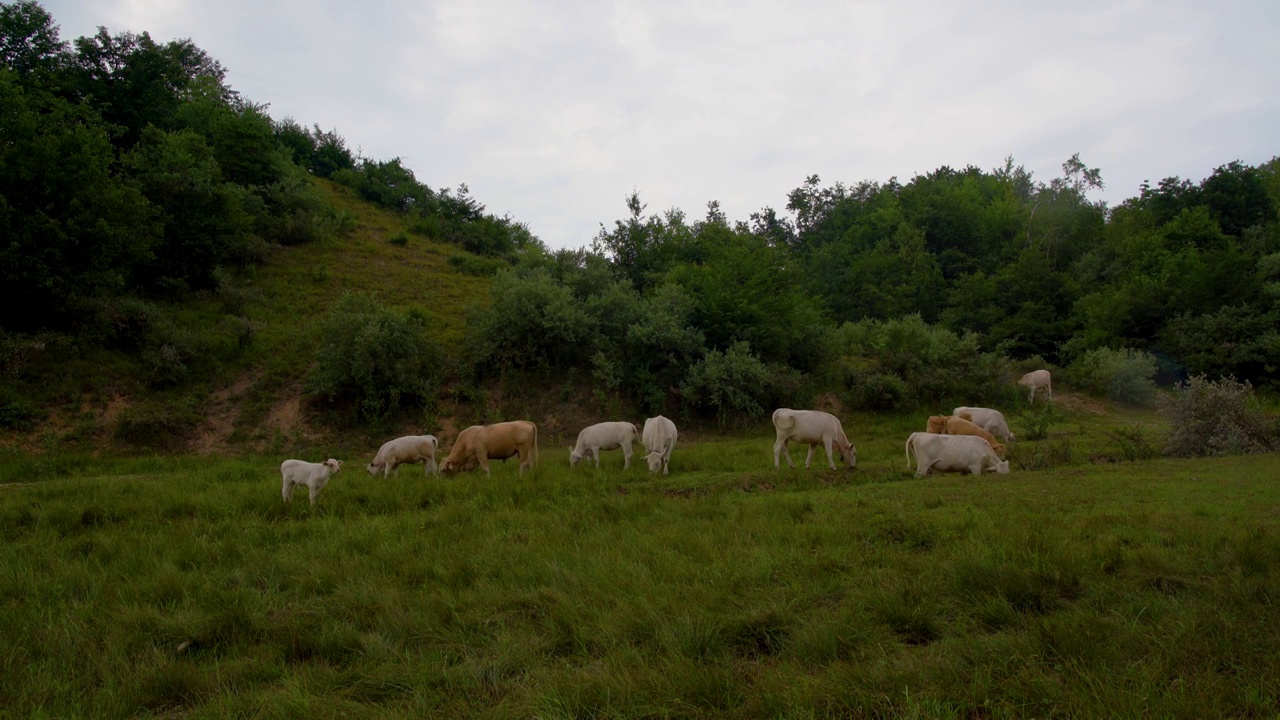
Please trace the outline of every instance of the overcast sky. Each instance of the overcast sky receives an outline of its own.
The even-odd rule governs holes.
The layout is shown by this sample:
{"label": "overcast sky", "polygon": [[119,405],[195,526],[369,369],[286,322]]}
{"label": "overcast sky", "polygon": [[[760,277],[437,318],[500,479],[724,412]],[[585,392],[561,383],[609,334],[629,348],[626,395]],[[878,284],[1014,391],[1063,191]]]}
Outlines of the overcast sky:
{"label": "overcast sky", "polygon": [[1280,153],[1280,2],[1273,0],[1211,2],[1166,0],[1040,2],[862,1],[710,2],[654,0],[618,2],[219,0],[43,0],[68,41],[104,26],[113,33],[148,31],[157,42],[188,37],[226,67],[229,84],[275,116],[337,130],[352,148],[375,160],[399,156],[421,181],[436,189],[465,183],[491,213],[513,215],[552,247],[580,247],[626,214],[624,199],[634,188],[652,214],[676,206],[698,219],[714,199],[733,221],[767,206],[783,211],[787,193],[815,173],[826,183],[910,178],[945,166],[995,168],[1010,154],[1043,182],[1059,175],[1062,162],[1077,151],[1088,166],[1100,168],[1107,188],[1094,196],[1114,204],[1137,193],[1140,182],[1176,175],[1197,181],[1231,159],[1257,165]]}

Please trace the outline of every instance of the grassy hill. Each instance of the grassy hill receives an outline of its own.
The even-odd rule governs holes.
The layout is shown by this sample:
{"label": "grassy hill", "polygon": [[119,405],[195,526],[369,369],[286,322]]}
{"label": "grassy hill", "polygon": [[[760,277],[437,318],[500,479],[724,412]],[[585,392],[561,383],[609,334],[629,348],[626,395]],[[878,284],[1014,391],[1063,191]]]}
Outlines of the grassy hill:
{"label": "grassy hill", "polygon": [[351,230],[346,236],[327,241],[273,249],[263,264],[226,279],[215,291],[195,293],[181,302],[161,306],[167,332],[199,348],[198,356],[187,360],[188,378],[176,388],[153,390],[139,351],[54,345],[25,368],[19,391],[26,402],[37,407],[37,420],[29,429],[0,433],[0,446],[28,450],[62,448],[99,449],[132,444],[121,423],[137,428],[142,445],[200,452],[262,449],[333,441],[342,434],[316,420],[315,409],[303,403],[302,381],[313,363],[319,340],[319,322],[344,292],[365,294],[392,308],[417,308],[430,318],[438,340],[448,350],[459,348],[463,336],[466,308],[487,298],[488,276],[465,271],[494,261],[473,256],[449,244],[411,233],[403,217],[360,200],[348,188],[316,178],[316,186],[341,214]]}

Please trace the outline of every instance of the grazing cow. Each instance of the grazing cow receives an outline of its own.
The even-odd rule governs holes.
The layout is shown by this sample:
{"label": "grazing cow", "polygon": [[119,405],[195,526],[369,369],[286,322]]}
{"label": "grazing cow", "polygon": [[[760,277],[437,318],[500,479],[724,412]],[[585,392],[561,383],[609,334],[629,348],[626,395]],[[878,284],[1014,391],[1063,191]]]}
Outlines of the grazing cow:
{"label": "grazing cow", "polygon": [[280,467],[282,475],[282,500],[287,503],[291,502],[294,489],[299,486],[306,486],[309,490],[310,505],[314,506],[319,492],[325,487],[331,476],[340,470],[342,461],[330,458],[322,463],[314,463],[293,459],[284,460]]}
{"label": "grazing cow", "polygon": [[953,416],[931,416],[927,423],[927,432],[934,434],[963,435],[970,435],[979,437],[986,441],[1002,459],[1005,455],[1005,448],[987,431],[964,417],[952,415]]}
{"label": "grazing cow", "polygon": [[1052,400],[1051,376],[1049,371],[1041,369],[1029,372],[1022,377],[1017,383],[1030,389],[1029,402],[1034,402],[1034,398],[1037,390],[1041,389],[1045,389],[1049,400]]}
{"label": "grazing cow", "polygon": [[677,429],[673,422],[663,416],[659,415],[645,420],[642,435],[642,441],[646,450],[644,458],[648,464],[650,472],[657,472],[660,468],[665,476],[669,473],[669,461],[677,440]]}
{"label": "grazing cow", "polygon": [[775,469],[780,469],[780,455],[785,455],[790,467],[795,468],[787,446],[791,440],[809,445],[804,467],[809,467],[815,449],[819,444],[825,448],[830,468],[836,469],[832,453],[833,447],[839,452],[845,465],[852,470],[856,465],[856,450],[847,438],[838,418],[829,413],[813,410],[794,410],[780,407],[771,415],[776,431],[776,439],[774,449]]}
{"label": "grazing cow", "polygon": [[631,422],[603,422],[585,428],[578,435],[576,447],[570,448],[570,466],[576,466],[584,457],[593,456],[597,469],[600,465],[600,451],[622,448],[624,460],[624,469],[629,469],[633,453],[632,445],[639,438],[640,434]]}
{"label": "grazing cow", "polygon": [[518,455],[520,461],[519,470],[521,474],[526,468],[531,469],[536,465],[538,454],[536,425],[529,421],[520,420],[498,423],[486,426],[470,426],[459,434],[448,456],[440,465],[440,472],[448,474],[474,469],[478,465],[488,476],[490,472],[488,459],[505,459]]}
{"label": "grazing cow", "polygon": [[906,442],[906,453],[909,470],[911,466],[911,456],[914,451],[917,468],[916,476],[925,476],[931,469],[943,472],[958,472],[967,471],[974,475],[981,475],[984,470],[1004,474],[1009,472],[1008,460],[1001,460],[987,443],[977,436],[950,435],[916,432],[910,435]]}
{"label": "grazing cow", "polygon": [[969,419],[976,425],[1007,442],[1015,440],[1015,435],[1011,432],[1003,415],[1000,411],[988,408],[974,407],[958,407],[953,410],[953,415],[963,417],[967,414]]}
{"label": "grazing cow", "polygon": [[424,474],[428,476],[437,470],[435,458],[438,442],[433,435],[423,435],[421,436],[407,436],[388,441],[382,445],[372,462],[366,467],[371,477],[381,472],[385,479],[401,465],[422,462],[424,466]]}

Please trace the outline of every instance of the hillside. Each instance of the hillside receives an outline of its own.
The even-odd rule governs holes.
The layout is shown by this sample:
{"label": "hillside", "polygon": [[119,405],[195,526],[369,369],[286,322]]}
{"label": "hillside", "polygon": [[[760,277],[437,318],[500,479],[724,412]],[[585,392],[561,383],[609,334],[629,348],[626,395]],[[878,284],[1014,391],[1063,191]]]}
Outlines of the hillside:
{"label": "hillside", "polygon": [[[214,291],[195,293],[185,301],[163,305],[178,332],[204,339],[214,355],[193,366],[190,381],[177,388],[150,390],[145,369],[135,352],[92,347],[78,355],[75,348],[54,348],[26,367],[20,384],[44,416],[28,430],[0,433],[0,447],[28,449],[74,448],[99,450],[121,444],[116,436],[121,418],[141,411],[160,417],[174,408],[184,408],[183,417],[197,421],[194,430],[185,436],[156,438],[155,444],[167,450],[214,452],[261,449],[332,441],[340,432],[315,419],[317,408],[305,405],[301,388],[320,342],[319,321],[345,292],[365,294],[392,308],[416,308],[428,315],[433,332],[445,348],[457,348],[463,335],[466,307],[486,300],[489,277],[470,275],[449,264],[449,258],[473,258],[455,246],[409,232],[406,217],[359,200],[351,190],[321,178],[313,181],[328,202],[352,220],[348,236],[299,246],[275,246],[262,265],[248,268]],[[226,350],[235,342],[229,324],[236,317],[252,322],[252,339],[242,352]],[[402,233],[410,238],[402,247],[389,241]]]}

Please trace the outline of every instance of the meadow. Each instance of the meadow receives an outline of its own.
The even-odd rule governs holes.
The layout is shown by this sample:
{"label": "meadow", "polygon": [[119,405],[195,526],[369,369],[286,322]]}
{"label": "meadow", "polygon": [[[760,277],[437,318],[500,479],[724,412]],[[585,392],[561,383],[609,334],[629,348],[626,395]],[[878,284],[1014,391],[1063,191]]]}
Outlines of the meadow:
{"label": "meadow", "polygon": [[280,502],[279,457],[3,455],[0,463],[0,715],[7,717],[977,717],[1274,717],[1280,709],[1280,492],[1275,454],[1211,459],[1114,461],[1144,435],[1154,444],[1159,425],[1152,414],[1070,415],[1047,440],[1018,442],[1011,475],[913,477],[906,469],[901,441],[923,418],[859,416],[844,423],[859,452],[858,469],[772,469],[770,427],[688,439],[675,450],[670,477],[648,475],[641,462],[624,473],[619,452],[606,453],[602,469],[568,468],[567,450],[545,438],[538,470],[518,476],[515,462],[495,465],[494,473],[429,478],[410,465],[388,480],[372,479],[362,469],[376,448],[335,453],[347,463],[310,509],[302,492],[291,506]]}

